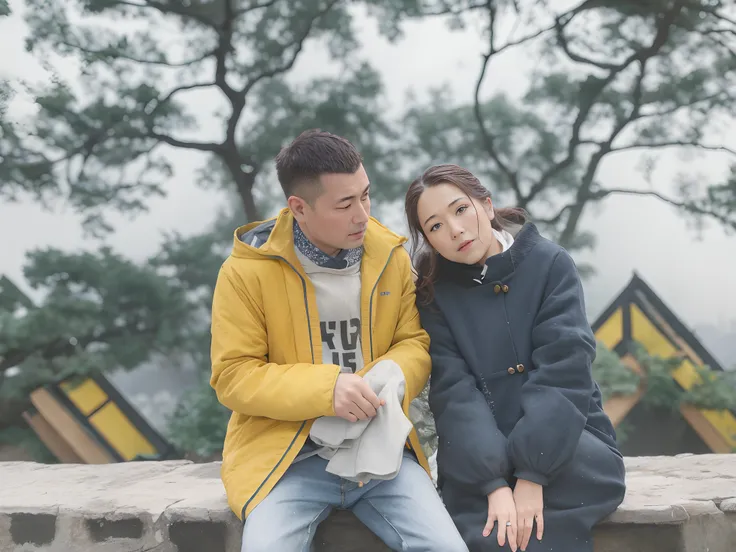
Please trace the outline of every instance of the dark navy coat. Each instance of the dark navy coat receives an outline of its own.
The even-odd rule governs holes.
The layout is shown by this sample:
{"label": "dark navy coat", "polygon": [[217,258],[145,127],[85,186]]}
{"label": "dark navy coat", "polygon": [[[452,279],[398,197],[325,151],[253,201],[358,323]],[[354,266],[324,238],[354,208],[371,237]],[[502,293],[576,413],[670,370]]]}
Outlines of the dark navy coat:
{"label": "dark navy coat", "polygon": [[429,398],[437,429],[439,485],[447,507],[472,552],[498,549],[495,533],[484,539],[481,534],[487,515],[487,495],[505,484],[512,487],[519,478],[544,485],[545,534],[541,543],[533,537],[526,552],[543,551],[565,552],[592,551],[591,527],[618,507],[625,491],[623,459],[617,449],[615,432],[602,407],[600,390],[592,378],[591,364],[595,357],[595,340],[586,316],[582,286],[573,260],[563,248],[540,236],[534,224],[526,222],[507,251],[489,258],[485,267],[456,264],[441,258],[433,301],[428,306],[419,301],[420,318],[431,339],[432,371]]}

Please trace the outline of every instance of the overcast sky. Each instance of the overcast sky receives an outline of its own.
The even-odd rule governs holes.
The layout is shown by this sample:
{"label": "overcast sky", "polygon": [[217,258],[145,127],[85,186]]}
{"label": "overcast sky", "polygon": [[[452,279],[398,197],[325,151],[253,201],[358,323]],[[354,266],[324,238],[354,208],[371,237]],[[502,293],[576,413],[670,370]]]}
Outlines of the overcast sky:
{"label": "overcast sky", "polygon": [[[714,325],[722,329],[731,328],[736,337],[736,293],[733,282],[736,271],[736,238],[728,236],[717,226],[705,231],[701,241],[685,224],[672,208],[650,199],[616,197],[608,200],[597,209],[587,212],[582,226],[598,235],[598,246],[593,254],[578,257],[596,265],[597,275],[586,282],[589,311],[594,317],[621,289],[636,270],[689,326]],[[481,41],[473,32],[451,33],[438,21],[409,25],[405,40],[391,46],[378,37],[374,25],[367,20],[362,29],[366,57],[382,70],[389,99],[394,110],[399,109],[408,89],[420,91],[446,80],[462,99],[470,99],[480,61]],[[176,229],[184,233],[195,233],[210,222],[223,198],[211,191],[204,191],[194,185],[192,175],[203,159],[192,152],[171,151],[177,174],[167,185],[168,198],[152,200],[150,213],[131,221],[121,220],[109,243],[122,253],[136,259],[143,259],[157,248],[161,230]],[[51,214],[32,203],[4,204],[0,205],[0,271],[22,285],[22,270],[25,252],[37,247],[53,246],[71,250],[94,246],[83,235],[77,218],[61,205]],[[22,2],[10,0],[16,15],[0,22],[0,78],[41,79],[45,74],[38,63],[23,50],[24,26],[21,19]],[[502,88],[517,95],[536,60],[522,52],[501,59],[490,68],[486,95]],[[603,184],[611,186],[642,187],[647,185],[636,171],[636,156],[608,157],[598,175]],[[693,170],[716,176],[725,166],[726,157],[711,156],[690,162]],[[297,66],[297,74],[307,76],[321,67],[320,56],[309,50]],[[673,172],[655,173],[654,181],[661,190],[667,190]],[[20,97],[12,105],[11,115],[28,113],[29,106]],[[385,221],[398,230],[403,231],[399,215]],[[216,122],[204,120],[203,131],[216,129]],[[726,137],[726,144],[736,148],[736,135]]]}

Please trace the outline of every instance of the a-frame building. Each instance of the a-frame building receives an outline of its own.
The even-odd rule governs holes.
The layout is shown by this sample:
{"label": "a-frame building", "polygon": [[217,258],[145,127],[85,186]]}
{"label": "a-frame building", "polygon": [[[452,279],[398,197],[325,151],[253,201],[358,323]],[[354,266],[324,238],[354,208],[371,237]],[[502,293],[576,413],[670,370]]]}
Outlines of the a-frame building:
{"label": "a-frame building", "polygon": [[[687,390],[701,379],[695,367],[706,365],[714,370],[723,371],[722,367],[691,332],[638,275],[634,274],[630,282],[593,323],[593,329],[598,340],[617,353],[631,369],[641,373],[641,368],[630,352],[634,342],[638,342],[650,355],[665,358],[680,356],[683,360],[672,376],[680,387]],[[732,411],[701,410],[691,406],[680,407],[679,414],[645,407],[639,404],[642,393],[641,389],[633,395],[613,397],[606,401],[604,408],[616,426],[626,418],[632,427],[621,445],[623,455],[668,455],[682,453],[729,453],[736,450],[736,417]]]}
{"label": "a-frame building", "polygon": [[[148,422],[101,372],[89,376],[68,378],[39,387],[30,393],[31,408],[23,413],[24,419],[54,456],[62,463],[105,463],[122,462],[146,459],[177,459],[181,454]],[[30,309],[35,308],[33,303],[8,277],[0,276],[0,311],[13,312],[19,307]]]}

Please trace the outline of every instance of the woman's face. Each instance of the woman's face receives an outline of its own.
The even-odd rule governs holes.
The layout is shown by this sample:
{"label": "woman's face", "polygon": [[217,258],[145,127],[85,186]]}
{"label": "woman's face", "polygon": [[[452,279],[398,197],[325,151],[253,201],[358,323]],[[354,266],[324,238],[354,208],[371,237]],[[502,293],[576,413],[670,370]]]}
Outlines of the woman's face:
{"label": "woman's face", "polygon": [[494,215],[491,199],[477,200],[469,197],[454,184],[442,183],[426,189],[419,198],[417,206],[418,219],[424,234],[429,243],[441,256],[450,261],[471,265],[485,262],[492,245],[496,240],[492,230],[491,221]]}

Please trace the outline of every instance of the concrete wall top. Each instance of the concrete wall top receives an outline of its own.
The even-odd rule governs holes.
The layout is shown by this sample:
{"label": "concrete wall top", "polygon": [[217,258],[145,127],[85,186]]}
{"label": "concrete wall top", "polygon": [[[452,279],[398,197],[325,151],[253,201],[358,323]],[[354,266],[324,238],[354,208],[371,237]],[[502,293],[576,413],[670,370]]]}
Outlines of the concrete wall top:
{"label": "concrete wall top", "polygon": [[[138,462],[100,465],[46,465],[24,462],[0,462],[0,551],[66,551],[167,552],[212,551],[235,552],[240,550],[241,524],[228,508],[220,478],[220,463],[196,464],[184,461]],[[672,529],[670,537],[649,535],[659,544],[658,550],[707,550],[718,552],[724,539],[736,545],[736,455],[683,455],[676,457],[626,458],[628,493],[621,507],[603,526],[596,550],[648,550],[640,538],[624,546],[615,527],[626,527],[630,538],[637,528],[667,527]],[[342,514],[328,519],[318,536],[319,550],[369,551],[383,549],[353,517]],[[714,518],[719,529],[707,528],[698,521],[700,529],[684,531],[693,521]],[[702,547],[704,538],[712,538],[708,548],[689,548],[687,543],[697,539]],[[663,539],[672,538],[671,545],[663,547]],[[354,545],[346,546],[344,540],[355,541]]]}

